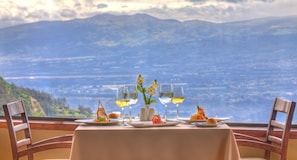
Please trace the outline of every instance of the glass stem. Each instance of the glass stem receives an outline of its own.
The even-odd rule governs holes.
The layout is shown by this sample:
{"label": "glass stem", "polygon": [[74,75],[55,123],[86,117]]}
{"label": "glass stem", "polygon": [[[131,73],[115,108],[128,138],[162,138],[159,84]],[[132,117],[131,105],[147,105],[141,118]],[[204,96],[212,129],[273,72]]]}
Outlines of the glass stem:
{"label": "glass stem", "polygon": [[180,105],[176,104],[176,119],[180,118],[179,117],[179,111],[178,106]]}
{"label": "glass stem", "polygon": [[122,107],[122,122],[124,125],[124,107]]}
{"label": "glass stem", "polygon": [[133,107],[129,106],[129,120],[131,123],[132,119],[132,108]]}
{"label": "glass stem", "polygon": [[167,105],[163,105],[165,106],[165,123],[167,120]]}

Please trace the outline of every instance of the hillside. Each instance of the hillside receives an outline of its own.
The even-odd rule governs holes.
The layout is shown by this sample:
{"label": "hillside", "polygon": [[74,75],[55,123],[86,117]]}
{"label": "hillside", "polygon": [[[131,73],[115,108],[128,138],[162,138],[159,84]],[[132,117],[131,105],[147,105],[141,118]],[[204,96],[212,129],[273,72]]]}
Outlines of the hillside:
{"label": "hillside", "polygon": [[[51,95],[47,93],[38,91],[33,89],[26,88],[15,86],[17,85],[7,83],[1,76],[0,79],[0,104],[2,105],[9,102],[22,99],[24,101],[27,108],[28,115],[32,116],[45,117],[89,117],[92,115],[91,110],[82,106],[80,106],[79,110],[74,110],[69,108],[69,106],[68,106],[65,98],[55,98]],[[0,111],[0,115],[3,115],[3,109],[1,106]]]}

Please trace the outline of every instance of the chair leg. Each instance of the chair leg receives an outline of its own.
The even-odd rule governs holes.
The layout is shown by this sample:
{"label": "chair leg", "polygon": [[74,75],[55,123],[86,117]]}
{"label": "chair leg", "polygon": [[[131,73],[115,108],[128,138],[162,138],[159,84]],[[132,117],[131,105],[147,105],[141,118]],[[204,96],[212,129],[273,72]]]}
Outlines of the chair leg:
{"label": "chair leg", "polygon": [[33,153],[29,153],[28,156],[28,160],[34,160],[34,158]]}
{"label": "chair leg", "polygon": [[270,159],[270,154],[272,154],[268,151],[265,151],[265,159],[269,159],[268,160]]}

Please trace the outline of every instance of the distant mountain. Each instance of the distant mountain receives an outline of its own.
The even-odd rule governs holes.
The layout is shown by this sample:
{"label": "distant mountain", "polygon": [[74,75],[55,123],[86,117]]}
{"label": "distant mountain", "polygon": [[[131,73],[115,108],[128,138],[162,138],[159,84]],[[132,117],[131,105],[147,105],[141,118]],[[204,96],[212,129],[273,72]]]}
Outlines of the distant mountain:
{"label": "distant mountain", "polygon": [[[3,77],[16,75],[20,76],[37,75],[51,76],[58,75],[70,75],[89,74],[98,75],[109,74],[107,75],[122,73],[117,68],[127,67],[133,69],[133,73],[146,73],[154,71],[158,74],[157,69],[152,70],[152,66],[159,66],[166,63],[172,64],[172,68],[182,65],[181,70],[190,70],[197,65],[194,59],[207,61],[215,57],[226,59],[234,59],[238,55],[246,54],[250,57],[255,57],[255,55],[260,55],[264,58],[268,56],[272,57],[276,57],[280,54],[289,57],[296,54],[297,28],[297,17],[275,17],[228,23],[214,23],[195,20],[182,22],[171,19],[159,19],[145,14],[125,15],[117,16],[119,15],[102,14],[90,18],[82,19],[76,19],[68,21],[45,21],[16,26],[8,28],[0,29],[0,55],[4,64],[9,63],[9,65],[0,67]],[[12,64],[13,59],[24,61],[22,68]],[[144,66],[148,60],[154,57],[160,57],[154,60],[154,64]],[[179,57],[188,62],[187,66],[183,65],[183,62],[172,57]],[[64,65],[66,61],[74,61],[69,65]],[[14,73],[7,70],[7,66],[14,70]],[[180,55],[188,55],[190,61]],[[22,69],[30,72],[25,74]],[[119,57],[123,63],[118,63]],[[36,63],[38,62],[48,62],[46,63]],[[163,71],[168,73],[173,71]]]}
{"label": "distant mountain", "polygon": [[[142,14],[116,16],[108,14],[103,14],[85,19],[76,19],[68,21],[46,21],[16,26],[8,28],[0,29],[0,55],[5,55],[9,54],[18,55],[28,54],[37,56],[54,57],[62,55],[66,57],[68,56],[93,55],[108,53],[125,52],[129,52],[136,49],[159,50],[170,52],[172,53],[176,47],[182,47],[189,51],[198,49],[209,50],[214,49],[212,44],[219,45],[218,48],[233,45],[238,45],[238,47],[243,47],[247,45],[260,45],[265,47],[265,43],[275,42],[276,44],[279,40],[296,41],[297,33],[297,17],[265,18],[246,21],[227,23],[213,23],[195,20],[182,22],[170,19],[166,20],[158,19],[148,15]],[[285,47],[292,47],[290,43]]]}

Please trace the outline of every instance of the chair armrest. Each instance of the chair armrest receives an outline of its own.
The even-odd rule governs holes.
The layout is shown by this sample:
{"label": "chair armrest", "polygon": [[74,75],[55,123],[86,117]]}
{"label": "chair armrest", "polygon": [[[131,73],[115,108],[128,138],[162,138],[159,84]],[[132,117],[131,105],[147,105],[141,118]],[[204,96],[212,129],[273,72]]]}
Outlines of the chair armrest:
{"label": "chair armrest", "polygon": [[73,134],[69,134],[60,136],[52,137],[51,137],[47,139],[36,142],[31,145],[33,146],[41,145],[57,142],[62,142],[60,143],[65,142],[70,142],[72,143]]}
{"label": "chair armrest", "polygon": [[245,146],[261,149],[266,150],[280,154],[282,153],[281,148],[279,148],[275,146],[272,144],[267,143],[255,140],[239,139],[236,140],[236,141],[239,147],[240,146]]}
{"label": "chair armrest", "polygon": [[265,141],[261,139],[256,137],[244,134],[238,133],[234,133],[234,135],[236,139],[236,141],[239,140],[251,140],[256,141],[263,142]]}
{"label": "chair armrest", "polygon": [[18,154],[20,157],[27,155],[31,153],[35,153],[39,152],[44,151],[55,149],[67,148],[70,149],[72,145],[72,141],[63,141],[61,142],[53,142],[41,144],[36,145],[32,145],[27,148],[27,150],[20,151]]}

